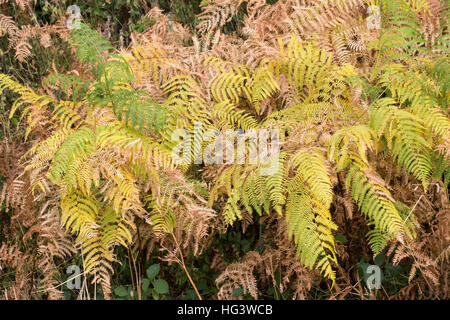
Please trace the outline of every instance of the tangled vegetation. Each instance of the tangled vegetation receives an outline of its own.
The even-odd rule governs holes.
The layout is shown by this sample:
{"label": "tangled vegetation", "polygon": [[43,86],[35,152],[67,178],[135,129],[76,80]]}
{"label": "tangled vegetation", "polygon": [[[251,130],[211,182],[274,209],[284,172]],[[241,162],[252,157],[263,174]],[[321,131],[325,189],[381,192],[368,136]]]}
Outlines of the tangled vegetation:
{"label": "tangled vegetation", "polygon": [[[309,0],[97,1],[60,1],[0,0],[0,267],[0,299],[449,299],[449,202],[450,162],[449,73],[449,2],[436,0]],[[266,162],[238,161],[212,161],[205,156],[199,161],[179,162],[173,152],[187,149],[190,160],[212,151],[208,133],[229,132],[276,132],[280,150]],[[368,289],[368,267],[372,265],[381,269],[381,286]],[[80,288],[68,287],[71,265],[80,267]],[[216,144],[212,153],[214,160],[223,153],[223,146]],[[80,16],[65,10],[72,4],[79,4]],[[240,156],[226,144],[227,159]],[[250,141],[243,146],[247,154],[253,151]],[[268,166],[277,167],[267,175]]]}

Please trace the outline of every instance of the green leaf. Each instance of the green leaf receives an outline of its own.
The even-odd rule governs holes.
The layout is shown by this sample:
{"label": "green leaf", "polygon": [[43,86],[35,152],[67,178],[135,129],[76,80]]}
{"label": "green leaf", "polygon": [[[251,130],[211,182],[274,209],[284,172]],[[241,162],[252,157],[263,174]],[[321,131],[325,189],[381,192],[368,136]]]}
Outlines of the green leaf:
{"label": "green leaf", "polygon": [[146,272],[148,279],[153,280],[158,274],[160,270],[160,265],[158,264],[153,264],[148,268]]}
{"label": "green leaf", "polygon": [[249,240],[245,239],[243,240],[242,240],[240,244],[241,244],[241,247],[244,252],[246,252],[250,251],[251,247],[251,244]]}
{"label": "green leaf", "polygon": [[128,292],[126,288],[122,286],[120,286],[116,288],[115,287],[114,292],[115,294],[120,297],[124,297],[128,295]]}
{"label": "green leaf", "polygon": [[196,300],[197,298],[197,296],[194,290],[193,289],[189,289],[186,291],[186,295],[185,299],[190,300]]}
{"label": "green leaf", "polygon": [[347,238],[344,235],[340,234],[336,234],[335,237],[336,240],[344,244],[347,244],[348,242]]}
{"label": "green leaf", "polygon": [[242,295],[243,294],[243,290],[240,286],[239,288],[234,289],[233,293],[233,297],[238,297]]}
{"label": "green leaf", "polygon": [[385,255],[382,253],[378,254],[374,259],[374,263],[379,266],[381,266],[385,261]]}
{"label": "green leaf", "polygon": [[165,294],[169,292],[169,288],[168,284],[165,280],[161,279],[156,279],[153,283],[154,289],[157,293],[161,294]]}
{"label": "green leaf", "polygon": [[142,289],[144,292],[148,291],[150,283],[150,280],[146,278],[145,277],[142,281]]}

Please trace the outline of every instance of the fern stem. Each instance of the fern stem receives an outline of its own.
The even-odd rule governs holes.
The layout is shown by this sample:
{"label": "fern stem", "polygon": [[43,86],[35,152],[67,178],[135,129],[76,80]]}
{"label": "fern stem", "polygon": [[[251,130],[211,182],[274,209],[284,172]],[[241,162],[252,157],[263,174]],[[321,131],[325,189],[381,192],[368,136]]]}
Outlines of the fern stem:
{"label": "fern stem", "polygon": [[184,261],[183,254],[183,253],[179,244],[172,230],[171,229],[170,233],[175,242],[175,244],[179,253],[180,253],[180,259],[181,265],[185,272],[193,288],[196,293],[199,300],[203,300],[195,284],[188,271]]}

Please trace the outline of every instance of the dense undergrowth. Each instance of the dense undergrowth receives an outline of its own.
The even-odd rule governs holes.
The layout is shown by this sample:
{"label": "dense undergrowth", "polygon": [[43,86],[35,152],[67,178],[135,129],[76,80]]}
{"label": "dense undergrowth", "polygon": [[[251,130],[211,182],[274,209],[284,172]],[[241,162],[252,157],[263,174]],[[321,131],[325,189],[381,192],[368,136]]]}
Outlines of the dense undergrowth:
{"label": "dense undergrowth", "polygon": [[[449,4],[443,0],[334,0],[96,1],[0,1],[0,246],[0,298],[5,299],[422,299],[448,299],[450,143],[448,30]],[[277,132],[279,152],[262,162],[217,161],[222,152],[207,138],[226,131]],[[80,7],[80,23],[68,27],[66,8],[75,3]],[[374,267],[380,270],[380,287],[368,289]],[[172,155],[179,151],[192,160],[199,154],[211,154],[200,161],[181,161]],[[239,157],[239,152],[226,145],[225,154]],[[79,283],[68,277],[79,267]],[[249,141],[242,146],[250,155],[254,147]]]}

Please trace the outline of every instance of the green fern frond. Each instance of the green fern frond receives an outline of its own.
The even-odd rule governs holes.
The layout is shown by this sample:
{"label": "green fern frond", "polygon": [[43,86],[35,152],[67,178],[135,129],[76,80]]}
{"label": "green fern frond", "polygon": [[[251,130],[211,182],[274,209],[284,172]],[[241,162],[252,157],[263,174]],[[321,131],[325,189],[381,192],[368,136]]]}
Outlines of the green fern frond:
{"label": "green fern frond", "polygon": [[338,170],[344,170],[352,161],[359,160],[369,165],[369,161],[367,157],[367,152],[374,149],[373,131],[367,126],[363,125],[348,127],[339,130],[332,136],[329,149],[329,160],[336,162]]}
{"label": "green fern frond", "polygon": [[294,237],[295,242],[297,246],[297,254],[300,255],[301,260],[307,267],[312,268],[316,266],[324,276],[330,279],[334,282],[336,275],[332,268],[331,263],[333,262],[337,263],[334,245],[334,238],[331,231],[338,229],[332,221],[327,208],[319,201],[317,201],[307,193],[300,194],[296,192],[291,192],[287,198],[286,213],[286,219],[288,223],[288,227],[289,235]]}
{"label": "green fern frond", "polygon": [[286,182],[287,170],[287,166],[285,165],[287,156],[287,153],[282,152],[278,155],[278,159],[273,159],[273,161],[278,161],[277,168],[276,172],[267,176],[266,181],[268,194],[271,204],[275,211],[280,215],[282,215],[282,209],[286,201],[285,199],[284,190]]}
{"label": "green fern frond", "polygon": [[75,104],[71,102],[67,101],[59,101],[53,109],[54,115],[52,119],[57,121],[61,124],[63,128],[69,129],[76,128],[81,124],[81,116],[77,110],[80,106],[80,104]]}
{"label": "green fern frond", "polygon": [[258,124],[256,119],[251,115],[245,111],[237,108],[234,104],[227,100],[217,103],[214,107],[212,115],[213,117],[218,119],[221,122],[216,126],[220,129],[227,128],[238,128],[244,130],[248,130],[257,128]]}
{"label": "green fern frond", "polygon": [[296,171],[296,175],[306,184],[308,189],[314,197],[316,199],[320,201],[326,206],[330,206],[333,197],[332,186],[327,166],[325,162],[326,160],[320,151],[316,150],[310,150],[302,149],[294,154],[292,158],[292,166]]}
{"label": "green fern frond", "polygon": [[76,56],[79,61],[93,66],[97,63],[103,61],[101,54],[109,51],[113,49],[112,45],[107,41],[101,37],[101,36],[97,31],[92,29],[86,25],[80,22],[80,28],[74,29],[69,37],[69,42],[70,46],[76,49]]}
{"label": "green fern frond", "polygon": [[49,162],[51,162],[55,154],[61,145],[73,131],[63,128],[56,131],[48,138],[32,146],[22,158],[22,161],[28,157],[30,158],[30,160],[25,168],[26,172],[28,170],[39,168],[46,167]]}
{"label": "green fern frond", "polygon": [[122,89],[120,90],[115,90],[111,97],[111,101],[115,112],[120,120],[124,120],[127,125],[137,126],[141,129],[145,128],[151,131],[159,132],[163,128],[167,118],[167,110],[162,107],[149,96],[148,93],[142,90],[136,90]]}
{"label": "green fern frond", "polygon": [[385,185],[384,181],[374,172],[369,168],[360,167],[357,165],[353,165],[347,174],[346,185],[352,192],[352,197],[357,204],[360,211],[365,216],[380,230],[389,234],[397,234],[403,231],[403,222],[394,204],[394,200]]}
{"label": "green fern frond", "polygon": [[312,45],[304,45],[300,43],[297,37],[292,37],[287,46],[286,51],[283,47],[281,57],[268,63],[268,68],[278,80],[281,74],[286,75],[290,84],[296,90],[298,101],[305,104],[318,102],[331,101],[335,92],[342,93],[345,86],[344,81],[346,77],[354,73],[348,65],[341,67],[332,64],[332,56],[325,51],[318,48]]}
{"label": "green fern frond", "polygon": [[426,189],[432,172],[431,147],[427,138],[427,134],[420,118],[404,110],[400,110],[395,107],[395,101],[390,98],[382,98],[375,102],[371,107],[370,120],[370,125],[379,138],[386,137],[388,148],[390,149],[399,165],[403,167],[416,176],[421,181]]}
{"label": "green fern frond", "polygon": [[383,232],[379,229],[375,228],[367,233],[366,237],[367,237],[368,241],[373,253],[373,257],[377,256],[378,254],[382,252],[385,247],[387,246],[387,242],[388,234],[384,232]]}
{"label": "green fern frond", "polygon": [[69,74],[64,74],[56,73],[50,75],[44,79],[44,84],[53,88],[55,87],[59,89],[62,94],[63,92],[68,100],[70,96],[68,92],[72,91],[72,99],[74,103],[85,96],[91,84],[91,80],[84,80],[80,77],[75,75]]}
{"label": "green fern frond", "polygon": [[71,229],[73,233],[77,235],[80,240],[84,239],[88,239],[95,235],[99,226],[97,219],[99,212],[97,201],[93,196],[87,196],[76,190],[70,193],[63,193],[61,196],[61,220],[67,230]]}
{"label": "green fern frond", "polygon": [[[91,129],[84,127],[80,127],[64,141],[56,152],[48,174],[49,179],[56,184],[60,184],[62,177],[66,174],[69,169],[73,172],[76,168],[80,166],[83,156],[91,154],[94,150],[95,136]],[[74,179],[71,179],[70,183],[74,183]]]}

